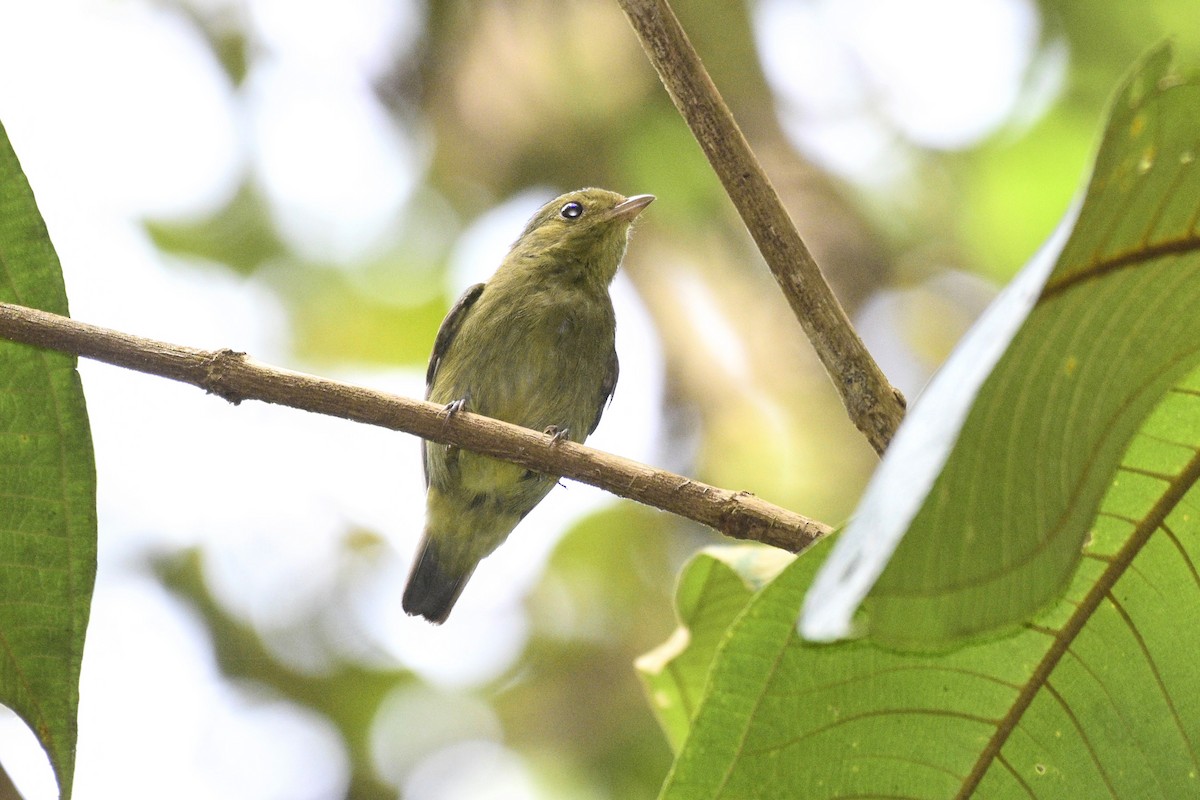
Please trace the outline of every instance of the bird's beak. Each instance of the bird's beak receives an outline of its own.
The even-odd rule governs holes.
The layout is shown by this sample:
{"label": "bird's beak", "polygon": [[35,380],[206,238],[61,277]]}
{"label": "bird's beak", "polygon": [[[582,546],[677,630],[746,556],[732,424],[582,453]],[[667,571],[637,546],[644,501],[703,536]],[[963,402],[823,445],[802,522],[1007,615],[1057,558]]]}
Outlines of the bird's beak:
{"label": "bird's beak", "polygon": [[622,219],[631,221],[640,214],[643,209],[655,200],[655,196],[647,194],[633,196],[627,199],[612,208],[610,213],[613,218]]}

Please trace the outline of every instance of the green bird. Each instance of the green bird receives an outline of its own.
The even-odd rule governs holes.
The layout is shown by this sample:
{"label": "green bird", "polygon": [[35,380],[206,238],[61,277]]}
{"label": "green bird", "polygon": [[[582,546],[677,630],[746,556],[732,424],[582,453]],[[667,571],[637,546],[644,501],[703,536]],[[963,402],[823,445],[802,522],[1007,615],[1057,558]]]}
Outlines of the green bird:
{"label": "green bird", "polygon": [[[615,313],[607,290],[625,254],[631,223],[654,198],[651,194],[629,197],[595,187],[562,194],[535,213],[490,281],[469,287],[445,318],[437,334],[426,375],[427,399],[445,405],[448,414],[464,409],[581,443],[594,431],[618,381],[618,360],[615,348]],[[557,478],[454,447],[422,443],[427,493],[427,517],[422,541],[403,596],[403,610],[438,624],[444,622],[479,562],[496,549],[556,484]]]}

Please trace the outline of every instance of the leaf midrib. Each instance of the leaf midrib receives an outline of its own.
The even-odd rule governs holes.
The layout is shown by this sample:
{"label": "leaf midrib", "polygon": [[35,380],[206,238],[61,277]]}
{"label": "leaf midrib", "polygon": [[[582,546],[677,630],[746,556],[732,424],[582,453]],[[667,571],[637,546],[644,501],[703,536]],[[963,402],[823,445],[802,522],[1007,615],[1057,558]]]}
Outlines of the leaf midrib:
{"label": "leaf midrib", "polygon": [[1148,513],[1137,525],[1127,541],[1114,556],[1062,627],[1055,633],[1053,642],[1006,714],[998,721],[996,730],[964,781],[956,800],[969,798],[986,774],[1033,701],[1046,684],[1059,662],[1112,589],[1124,574],[1154,532],[1158,529],[1187,493],[1200,479],[1200,451],[1198,449],[1183,469],[1173,479]]}

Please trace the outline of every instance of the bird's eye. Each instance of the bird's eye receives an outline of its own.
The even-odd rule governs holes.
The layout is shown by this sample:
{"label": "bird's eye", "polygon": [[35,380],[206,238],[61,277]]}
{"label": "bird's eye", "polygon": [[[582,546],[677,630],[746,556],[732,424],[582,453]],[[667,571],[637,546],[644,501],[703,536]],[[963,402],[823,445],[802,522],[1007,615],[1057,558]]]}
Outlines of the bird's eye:
{"label": "bird's eye", "polygon": [[570,219],[575,219],[581,216],[583,212],[583,206],[578,202],[572,201],[563,205],[560,210],[560,214],[563,218]]}

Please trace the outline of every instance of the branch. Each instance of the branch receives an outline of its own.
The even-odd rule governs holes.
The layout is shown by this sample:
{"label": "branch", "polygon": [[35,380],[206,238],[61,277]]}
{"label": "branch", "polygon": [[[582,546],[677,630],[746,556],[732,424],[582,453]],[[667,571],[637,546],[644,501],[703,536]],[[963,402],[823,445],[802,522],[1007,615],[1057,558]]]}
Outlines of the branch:
{"label": "branch", "polygon": [[43,348],[56,350],[191,384],[236,404],[248,398],[410,433],[434,442],[453,445],[508,461],[538,472],[565,477],[691,519],[733,538],[757,541],[799,553],[832,531],[829,526],[766,502],[749,493],[718,488],[565,440],[556,442],[548,435],[465,411],[448,416],[442,406],[257,363],[238,352],[226,349],[207,351],[142,338],[33,309],[0,303],[0,337]]}
{"label": "branch", "polygon": [[892,387],[863,344],[792,223],[782,203],[666,0],[618,0],[640,39],[646,53],[738,211],[841,396],[850,418],[880,455],[885,450],[904,415],[905,401],[900,392]]}

